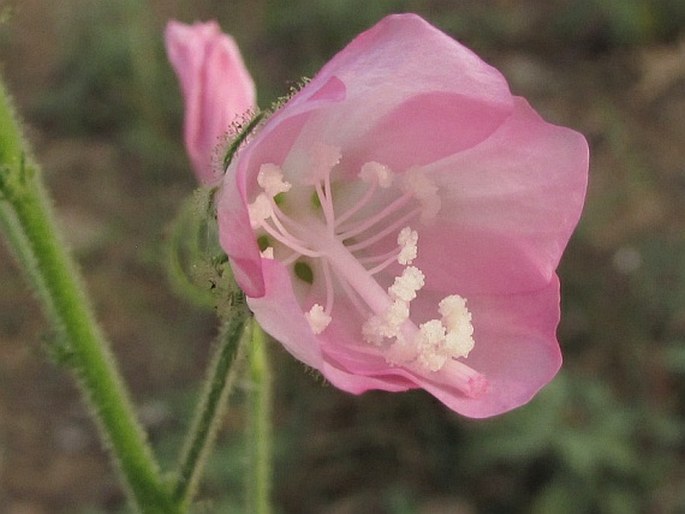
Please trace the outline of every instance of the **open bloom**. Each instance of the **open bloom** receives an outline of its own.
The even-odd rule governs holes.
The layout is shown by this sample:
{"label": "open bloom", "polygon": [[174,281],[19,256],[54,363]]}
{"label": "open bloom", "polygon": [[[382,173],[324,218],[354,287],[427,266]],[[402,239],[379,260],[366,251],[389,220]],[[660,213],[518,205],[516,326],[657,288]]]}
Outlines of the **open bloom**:
{"label": "open bloom", "polygon": [[[489,417],[527,402],[557,371],[562,360],[555,333],[559,318],[559,285],[555,270],[563,250],[579,218],[586,186],[589,153],[584,138],[575,131],[545,123],[522,98],[512,96],[502,75],[457,42],[413,14],[389,16],[350,43],[260,128],[249,143],[237,153],[225,175],[218,205],[219,237],[259,324],[297,358],[320,371],[333,385],[355,394],[374,388],[396,392],[421,387],[458,412],[471,417]],[[205,87],[225,87],[212,82]]]}
{"label": "open bloom", "polygon": [[210,184],[220,179],[224,171],[212,162],[215,149],[235,121],[255,107],[255,88],[251,77],[244,64],[237,45],[231,37],[222,33],[216,22],[198,23],[191,26],[172,21],[166,26],[165,43],[168,55],[180,81],[185,103],[184,130],[185,144],[198,180],[204,184]]}

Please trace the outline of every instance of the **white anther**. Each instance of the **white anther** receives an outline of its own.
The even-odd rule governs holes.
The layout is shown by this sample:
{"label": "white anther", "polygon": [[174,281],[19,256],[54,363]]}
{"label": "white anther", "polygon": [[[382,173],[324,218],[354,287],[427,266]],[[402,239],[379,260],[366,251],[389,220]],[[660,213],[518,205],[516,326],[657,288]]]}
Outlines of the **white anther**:
{"label": "white anther", "polygon": [[404,227],[400,232],[397,239],[397,243],[401,248],[397,260],[400,265],[409,265],[417,256],[417,251],[418,233],[409,227]]}
{"label": "white anther", "polygon": [[362,326],[362,333],[364,340],[379,347],[385,338],[395,338],[399,336],[401,327],[404,322],[409,319],[409,303],[399,300],[395,300],[387,310],[383,314],[371,316]]}
{"label": "white anther", "polygon": [[341,160],[341,152],[340,148],[322,143],[314,143],[308,151],[309,157],[309,165],[307,171],[303,173],[304,183],[311,185],[317,184],[325,180],[332,170]]}
{"label": "white anther", "polygon": [[288,192],[291,188],[291,184],[288,182],[283,180],[283,173],[280,167],[272,163],[268,163],[261,166],[257,178],[258,183],[269,197],[273,198],[278,194]]}
{"label": "white anther", "polygon": [[402,186],[404,191],[412,193],[417,199],[422,200],[437,196],[438,188],[433,181],[429,179],[423,171],[418,168],[412,168],[405,173],[403,177],[403,182]]}
{"label": "white anther", "polygon": [[394,365],[406,365],[416,360],[418,348],[414,341],[408,340],[403,337],[399,337],[385,350],[384,357],[388,363]]}
{"label": "white anther", "polygon": [[398,299],[393,302],[385,314],[385,321],[388,326],[391,327],[393,332],[397,332],[402,324],[409,318],[409,303]]}
{"label": "white anther", "polygon": [[[398,324],[394,335],[384,335],[383,329],[388,329],[387,324],[382,323],[389,318],[387,312],[382,320],[376,321],[378,332],[387,337],[394,337],[394,341],[385,348],[385,358],[389,363],[397,365],[413,364],[426,371],[433,372],[439,371],[451,359],[455,359],[467,356],[474,346],[473,333],[473,327],[471,323],[471,314],[466,308],[466,301],[458,295],[450,295],[442,300],[439,305],[439,311],[442,316],[442,320],[436,319],[429,320],[419,326],[413,337],[407,339]],[[406,302],[408,319],[408,302]],[[402,302],[396,299],[396,303]]]}
{"label": "white anther", "polygon": [[416,298],[416,292],[423,287],[425,278],[423,273],[417,268],[413,266],[409,266],[403,270],[403,272],[401,276],[395,278],[393,285],[389,287],[388,291],[390,298],[397,299],[408,302]]}
{"label": "white anther", "polygon": [[448,356],[445,352],[444,344],[446,336],[446,327],[438,320],[431,320],[420,325],[417,337],[417,344],[419,351],[419,364],[431,371],[438,371],[444,364]]}
{"label": "white anther", "polygon": [[446,329],[440,320],[433,319],[420,325],[420,343],[422,347],[432,348],[440,344],[445,339],[446,333]]}
{"label": "white anther", "polygon": [[456,331],[451,331],[446,334],[445,347],[448,353],[454,358],[463,357],[467,357],[475,345],[475,342],[471,336],[472,335],[465,335]]}
{"label": "white anther", "polygon": [[270,199],[263,192],[256,197],[254,202],[248,205],[248,214],[251,226],[254,229],[260,227],[264,221],[272,216],[273,212]]}
{"label": "white anther", "polygon": [[466,306],[466,299],[458,295],[449,295],[441,300],[438,307],[439,312],[442,317],[442,321],[449,331],[459,331],[470,336],[473,332],[473,328],[471,324],[472,317]]}
{"label": "white anther", "polygon": [[364,163],[359,173],[359,177],[365,182],[371,184],[376,182],[380,188],[386,189],[392,185],[394,178],[394,173],[386,166],[374,161]]}
{"label": "white anther", "polygon": [[436,217],[441,207],[441,200],[438,194],[439,187],[418,168],[414,168],[409,170],[404,174],[402,187],[404,191],[412,194],[419,202],[421,206],[421,221],[425,224]]}
{"label": "white anther", "polygon": [[318,304],[314,304],[308,312],[304,314],[314,334],[319,334],[325,330],[332,320],[331,316],[325,312],[322,306]]}
{"label": "white anther", "polygon": [[447,334],[445,344],[446,350],[453,358],[462,357],[466,357],[474,347],[472,317],[466,306],[466,300],[462,297],[458,295],[451,295],[444,298],[439,304],[439,312],[442,316],[442,322],[447,329]]}
{"label": "white anther", "polygon": [[382,327],[384,323],[381,317],[375,315],[367,319],[362,326],[362,337],[366,342],[376,346],[382,346],[384,337]]}
{"label": "white anther", "polygon": [[447,361],[448,357],[440,352],[425,352],[419,354],[418,361],[419,366],[429,371],[434,372],[439,371],[444,366]]}

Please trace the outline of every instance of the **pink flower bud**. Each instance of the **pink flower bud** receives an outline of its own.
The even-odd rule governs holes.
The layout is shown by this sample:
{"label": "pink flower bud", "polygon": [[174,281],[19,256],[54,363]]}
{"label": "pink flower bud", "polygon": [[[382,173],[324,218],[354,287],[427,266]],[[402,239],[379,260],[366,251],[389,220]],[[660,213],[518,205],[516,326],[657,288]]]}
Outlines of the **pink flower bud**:
{"label": "pink flower bud", "polygon": [[198,180],[204,185],[218,181],[224,171],[217,165],[222,160],[215,158],[216,149],[234,121],[241,121],[242,115],[255,108],[255,88],[251,77],[244,64],[236,43],[231,37],[222,33],[216,22],[198,23],[189,26],[172,20],[166,27],[165,42],[168,56],[180,81],[185,103],[184,134],[186,147]]}

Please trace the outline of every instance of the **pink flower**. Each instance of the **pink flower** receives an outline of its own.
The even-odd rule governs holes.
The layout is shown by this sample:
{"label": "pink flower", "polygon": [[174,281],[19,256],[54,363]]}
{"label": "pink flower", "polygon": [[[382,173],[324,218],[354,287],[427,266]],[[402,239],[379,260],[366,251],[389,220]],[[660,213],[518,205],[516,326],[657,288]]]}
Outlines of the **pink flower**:
{"label": "pink flower", "polygon": [[356,394],[372,389],[395,391],[424,388],[457,413],[478,418],[495,415],[525,403],[556,374],[562,360],[555,333],[559,318],[559,285],[555,270],[582,208],[587,181],[588,149],[584,138],[575,131],[545,123],[522,98],[512,96],[504,78],[470,51],[414,14],[389,16],[350,43],[260,129],[234,159],[227,172],[217,207],[221,241],[258,322],[295,357],[320,371],[335,386]]}
{"label": "pink flower", "polygon": [[244,64],[237,46],[231,37],[221,33],[217,22],[199,23],[188,25],[173,21],[167,24],[165,35],[167,53],[180,81],[185,101],[184,137],[187,150],[199,181],[206,185],[219,180],[223,172],[220,166],[213,165],[212,158],[215,149],[234,121],[239,121],[242,114],[255,108],[255,88],[251,77]]}

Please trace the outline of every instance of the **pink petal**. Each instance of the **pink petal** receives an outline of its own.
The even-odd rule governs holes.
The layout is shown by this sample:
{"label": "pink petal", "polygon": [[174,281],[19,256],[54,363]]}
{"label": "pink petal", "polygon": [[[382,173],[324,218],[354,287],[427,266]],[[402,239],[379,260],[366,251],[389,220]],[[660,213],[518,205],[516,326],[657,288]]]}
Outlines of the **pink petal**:
{"label": "pink petal", "polygon": [[166,27],[165,40],[168,56],[180,80],[185,102],[184,135],[187,150],[199,181],[204,184],[216,182],[223,170],[213,165],[213,152],[234,121],[239,120],[243,114],[255,108],[255,86],[244,64],[236,43],[230,36],[222,34],[216,22],[198,23],[189,26],[172,20]]}
{"label": "pink petal", "polygon": [[415,378],[417,384],[435,396],[453,410],[469,417],[478,418],[488,417],[505,412],[526,403],[555,376],[561,364],[562,359],[555,333],[559,318],[559,282],[555,275],[547,286],[539,290],[509,295],[476,297],[469,298],[468,304],[473,316],[475,347],[464,363],[484,374],[488,381],[488,392],[476,398],[470,398],[451,387],[450,366],[434,374],[419,376]]}
{"label": "pink petal", "polygon": [[[401,171],[412,165],[430,162],[474,145],[494,131],[513,109],[512,97],[505,79],[497,70],[484,62],[472,52],[415,14],[390,15],[359,36],[329,61],[306,87],[283,111],[307,101],[309,90],[315,90],[334,76],[345,84],[346,98],[344,103],[327,105],[326,110],[313,120],[310,132],[329,144],[344,148],[343,160],[349,173],[355,173],[364,162],[375,160]],[[301,144],[308,145],[305,136]]]}
{"label": "pink petal", "polygon": [[523,99],[517,99],[514,113],[493,135],[477,146],[425,167],[426,171],[445,191],[439,218],[434,225],[421,230],[422,247],[416,264],[428,274],[428,287],[440,290],[456,290],[463,295],[490,293],[512,293],[540,288],[550,281],[569,238],[578,221],[582,207],[587,183],[588,149],[585,139],[574,131],[544,122]]}
{"label": "pink petal", "polygon": [[320,346],[307,321],[299,304],[293,293],[290,273],[279,261],[264,259],[262,263],[262,268],[266,285],[264,295],[258,298],[248,298],[248,304],[260,325],[266,332],[276,339],[297,359],[310,366],[319,369],[323,366]]}
{"label": "pink petal", "polygon": [[496,69],[488,65],[472,52],[413,13],[387,16],[373,27],[360,35],[326,64],[307,87],[316,89],[334,75],[346,85],[348,99],[362,99],[370,110],[355,115],[369,119],[379,118],[379,113],[386,113],[409,98],[428,92],[442,92],[474,99],[485,104],[498,105],[505,109],[510,109],[511,97],[506,81]]}
{"label": "pink petal", "polygon": [[510,113],[510,105],[497,103],[491,104],[481,99],[475,99],[459,94],[444,92],[426,92],[412,97],[381,117],[368,132],[355,143],[354,162],[348,155],[348,165],[353,169],[359,168],[364,162],[375,161],[383,163],[394,170],[403,171],[413,166],[428,164],[469,148],[481,142],[497,129]]}

